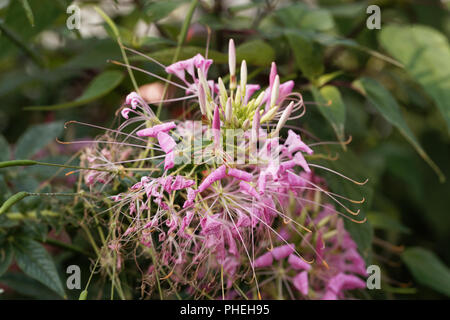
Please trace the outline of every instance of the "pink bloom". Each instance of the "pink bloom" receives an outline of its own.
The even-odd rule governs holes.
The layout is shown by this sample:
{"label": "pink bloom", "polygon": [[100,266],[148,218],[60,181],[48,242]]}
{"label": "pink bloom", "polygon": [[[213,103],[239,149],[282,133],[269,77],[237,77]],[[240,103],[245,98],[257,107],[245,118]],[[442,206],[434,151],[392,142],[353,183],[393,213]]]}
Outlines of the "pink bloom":
{"label": "pink bloom", "polygon": [[285,146],[288,146],[288,151],[291,156],[294,152],[299,151],[305,152],[309,154],[313,154],[313,150],[311,149],[301,140],[300,135],[296,134],[293,130],[289,130],[288,133],[288,137],[285,142]]}
{"label": "pink bloom", "polygon": [[164,165],[164,170],[168,170],[174,167],[174,158],[175,156],[174,151],[170,151],[170,152],[166,154]]}
{"label": "pink bloom", "polygon": [[172,152],[176,145],[176,143],[173,138],[166,133],[162,132],[159,132],[157,136],[159,144],[165,153],[167,153]]}
{"label": "pink bloom", "polygon": [[170,122],[166,123],[160,124],[153,126],[154,127],[143,129],[136,132],[137,136],[144,137],[157,137],[158,133],[161,132],[167,132],[175,128],[176,128],[176,124],[173,122]]}
{"label": "pink bloom", "polygon": [[213,60],[209,59],[205,59],[201,54],[197,54],[197,55],[189,59],[179,61],[167,67],[166,68],[166,72],[170,74],[174,74],[183,81],[187,84],[189,84],[186,79],[185,71],[189,74],[195,83],[197,79],[195,75],[195,70],[199,69],[206,75],[211,64],[212,64]]}
{"label": "pink bloom", "polygon": [[280,260],[285,258],[292,254],[294,251],[294,245],[292,244],[288,244],[284,245],[274,248],[271,252],[273,256],[276,260]]}
{"label": "pink bloom", "polygon": [[260,194],[249,184],[243,181],[240,181],[239,185],[240,189],[240,191],[249,195],[253,197],[254,197],[259,200],[260,198]]}
{"label": "pink bloom", "polygon": [[212,126],[214,140],[214,144],[215,148],[218,148],[220,145],[221,134],[220,131],[220,116],[219,109],[218,105],[216,105],[214,111]]}
{"label": "pink bloom", "polygon": [[129,117],[129,112],[130,112],[133,110],[129,108],[123,108],[121,112],[121,115],[126,119],[130,118]]}
{"label": "pink bloom", "polygon": [[301,153],[302,152],[297,152],[295,155],[293,161],[294,159],[295,164],[296,164],[302,167],[305,171],[309,173],[311,171],[305,159]]}
{"label": "pink bloom", "polygon": [[290,254],[288,260],[288,262],[293,269],[300,270],[304,270],[308,271],[311,269],[311,265],[296,255],[294,254]]}
{"label": "pink bloom", "polygon": [[333,292],[328,290],[328,292],[327,290],[323,296],[322,295],[322,300],[337,300],[337,296],[336,293]]}
{"label": "pink bloom", "polygon": [[248,102],[251,97],[256,91],[260,89],[260,85],[254,84],[250,84],[246,85],[245,97],[244,98],[244,103],[248,103]]}
{"label": "pink bloom", "polygon": [[187,193],[187,199],[184,204],[183,207],[184,208],[189,207],[189,206],[193,205],[197,192],[197,191],[191,188],[188,188]]}
{"label": "pink bloom", "polygon": [[340,273],[335,276],[329,280],[327,287],[327,290],[332,292],[336,294],[337,296],[343,290],[351,290],[359,288],[364,288],[366,287],[366,283],[359,278],[353,275],[349,275],[342,273]]}
{"label": "pink bloom", "polygon": [[268,252],[255,259],[253,265],[256,268],[268,267],[272,265],[273,263],[273,257],[271,252]]}
{"label": "pink bloom", "polygon": [[196,183],[192,180],[186,179],[182,176],[178,175],[175,177],[175,181],[172,184],[170,189],[173,190],[177,190],[184,189],[190,187]]}
{"label": "pink bloom", "polygon": [[293,284],[297,290],[299,290],[305,297],[308,293],[308,275],[306,271],[303,271],[296,275],[293,280]]}
{"label": "pink bloom", "polygon": [[200,185],[198,189],[198,192],[202,192],[208,188],[213,182],[223,179],[226,175],[226,167],[225,165],[221,165],[221,166],[209,174]]}
{"label": "pink bloom", "polygon": [[131,105],[132,109],[136,109],[139,106],[145,105],[146,103],[140,95],[135,92],[131,92],[131,93],[127,95],[125,103],[128,105]]}
{"label": "pink bloom", "polygon": [[249,173],[245,171],[233,168],[231,168],[230,170],[229,168],[227,175],[235,178],[241,180],[249,182],[252,180],[252,175]]}

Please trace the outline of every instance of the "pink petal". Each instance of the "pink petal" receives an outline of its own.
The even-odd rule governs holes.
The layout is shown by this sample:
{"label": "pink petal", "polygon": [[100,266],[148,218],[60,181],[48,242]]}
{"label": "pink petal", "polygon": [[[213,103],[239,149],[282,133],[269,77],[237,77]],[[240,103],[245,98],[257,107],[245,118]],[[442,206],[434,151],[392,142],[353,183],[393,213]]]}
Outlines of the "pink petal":
{"label": "pink petal", "polygon": [[304,270],[308,271],[311,269],[311,265],[296,255],[294,254],[290,254],[288,259],[288,263],[289,263],[291,267],[297,270]]}
{"label": "pink petal", "polygon": [[226,167],[225,165],[221,165],[221,166],[209,174],[200,185],[198,189],[198,192],[202,192],[208,188],[213,182],[223,179],[226,175]]}
{"label": "pink petal", "polygon": [[289,130],[288,133],[288,137],[285,142],[285,145],[289,146],[288,147],[288,151],[291,155],[292,154],[297,151],[301,151],[311,155],[314,151],[310,148],[301,140],[300,135],[296,134],[293,130]]}
{"label": "pink petal", "polygon": [[301,152],[297,152],[295,155],[293,160],[294,160],[296,164],[302,167],[305,171],[306,172],[311,172],[311,171],[307,163],[305,158],[303,156]]}
{"label": "pink petal", "polygon": [[280,260],[287,257],[293,253],[294,251],[295,246],[292,244],[285,244],[287,245],[280,246],[275,248],[271,251],[273,256],[276,260]]}
{"label": "pink petal", "polygon": [[293,284],[297,290],[299,290],[305,297],[308,293],[308,273],[305,271],[304,271],[296,275],[293,280]]}
{"label": "pink petal", "polygon": [[170,151],[172,152],[167,153],[165,159],[164,166],[164,170],[168,170],[174,167],[174,151]]}
{"label": "pink petal", "polygon": [[231,169],[229,169],[227,175],[230,176],[231,176],[237,179],[249,182],[252,180],[252,175],[249,173],[245,171],[233,168]]}
{"label": "pink petal", "polygon": [[166,133],[163,132],[159,132],[157,136],[159,145],[160,145],[164,152],[167,153],[172,152],[176,145],[176,143],[173,138]]}
{"label": "pink petal", "polygon": [[169,123],[165,123],[153,126],[153,127],[140,130],[136,132],[137,136],[144,137],[157,137],[158,133],[161,132],[167,132],[175,128],[176,128],[176,124],[173,122],[167,122]]}
{"label": "pink petal", "polygon": [[273,261],[272,253],[271,252],[267,252],[256,259],[254,260],[253,265],[256,268],[268,267],[272,265]]}
{"label": "pink petal", "polygon": [[249,195],[253,197],[254,197],[259,200],[260,198],[260,194],[249,184],[243,181],[240,181],[239,185],[240,189],[240,191]]}

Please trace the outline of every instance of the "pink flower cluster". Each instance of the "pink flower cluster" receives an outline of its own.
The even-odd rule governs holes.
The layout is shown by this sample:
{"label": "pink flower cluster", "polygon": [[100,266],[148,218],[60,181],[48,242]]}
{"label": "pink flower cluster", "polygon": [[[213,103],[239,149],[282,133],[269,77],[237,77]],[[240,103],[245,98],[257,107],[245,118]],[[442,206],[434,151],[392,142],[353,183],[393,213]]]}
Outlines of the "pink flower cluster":
{"label": "pink flower cluster", "polygon": [[[288,130],[286,139],[279,136],[288,121],[297,119],[302,116],[295,113],[305,108],[300,95],[292,92],[294,85],[292,80],[281,84],[274,62],[270,71],[268,88],[258,93],[261,86],[247,83],[247,65],[242,61],[239,85],[236,78],[234,43],[230,42],[230,81],[228,90],[220,77],[217,82],[207,79],[207,73],[213,61],[198,54],[193,58],[177,62],[165,68],[166,72],[176,75],[185,85],[187,94],[193,94],[202,114],[202,130],[213,129],[212,162],[181,164],[176,163],[178,138],[192,135],[192,120],[162,122],[156,119],[148,104],[135,93],[129,95],[125,103],[132,108],[122,108],[122,115],[126,120],[115,133],[136,141],[152,157],[139,158],[141,153],[135,152],[129,161],[146,163],[141,170],[149,169],[150,174],[128,176],[141,179],[123,192],[111,197],[122,216],[126,217],[113,236],[115,250],[124,255],[127,245],[131,242],[148,264],[147,279],[152,291],[166,283],[168,291],[185,290],[194,297],[242,297],[309,299],[330,299],[345,298],[350,290],[364,287],[365,268],[365,264],[348,232],[344,228],[343,219],[348,217],[328,202],[334,201],[337,207],[353,213],[328,191],[326,183],[312,169],[313,164],[307,160],[314,150],[302,139],[295,126]],[[224,128],[245,129],[244,144],[237,146],[246,152],[247,157],[244,163],[233,163],[234,155],[220,147],[225,139]],[[142,122],[129,133],[122,132],[126,126]],[[263,145],[258,151],[253,150],[254,143]],[[252,286],[238,290],[243,282]],[[129,117],[131,112],[136,113],[134,118]]]}

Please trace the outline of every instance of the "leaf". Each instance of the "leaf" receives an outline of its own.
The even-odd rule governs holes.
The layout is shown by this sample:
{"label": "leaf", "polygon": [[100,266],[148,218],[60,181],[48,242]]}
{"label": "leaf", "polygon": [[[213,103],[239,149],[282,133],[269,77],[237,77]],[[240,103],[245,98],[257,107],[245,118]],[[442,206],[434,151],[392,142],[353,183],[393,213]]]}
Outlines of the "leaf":
{"label": "leaf", "polygon": [[315,43],[311,40],[296,33],[292,33],[287,31],[285,35],[291,48],[293,52],[297,67],[301,70],[305,77],[312,81],[313,80],[324,72],[324,68],[322,52],[321,48]]}
{"label": "leaf", "polygon": [[122,72],[116,71],[105,71],[93,79],[82,95],[73,101],[54,105],[40,106],[30,106],[23,108],[26,110],[59,110],[64,109],[71,108],[83,105],[91,102],[102,97],[110,92],[119,85],[122,81],[124,77]]}
{"label": "leaf", "polygon": [[[375,183],[375,178],[365,162],[364,164],[361,158],[356,155],[350,150],[337,152],[339,150],[336,146],[320,147],[315,150],[316,154],[320,152],[332,152],[332,155],[338,154],[338,159],[333,161],[323,160],[316,161],[321,165],[335,171],[362,182],[368,178],[368,182],[364,184],[356,184],[336,174],[319,168],[314,169],[324,177],[332,191],[354,200],[362,202],[349,207],[354,211],[361,210],[356,217],[348,213],[342,208],[337,205],[336,210],[341,212],[346,217],[363,222],[371,205],[373,194],[373,187]],[[363,223],[357,223],[345,218],[344,219],[345,227],[352,237],[353,240],[357,243],[358,249],[368,264],[370,265],[373,231],[369,219]],[[309,163],[315,163],[315,161],[310,160]]]}
{"label": "leaf", "polygon": [[405,69],[417,82],[421,84],[425,91],[432,97],[443,116],[450,132],[450,47],[447,38],[441,33],[429,27],[419,25],[407,26],[400,26],[393,25],[382,28],[379,39],[383,47],[394,57],[404,64]]}
{"label": "leaf", "polygon": [[29,2],[28,4],[28,0],[21,0],[22,5],[25,11],[27,18],[28,19],[31,26],[34,27],[34,17],[33,12],[31,8]]}
{"label": "leaf", "polygon": [[407,248],[402,254],[402,259],[418,283],[431,288],[450,297],[450,271],[433,252],[427,250],[419,247],[413,247],[411,248]]}
{"label": "leaf", "polygon": [[46,146],[61,134],[63,130],[63,122],[55,122],[42,124],[31,126],[19,139],[16,145],[15,154],[15,159],[26,159],[31,157],[37,152]]}
{"label": "leaf", "polygon": [[334,27],[334,21],[332,16],[328,10],[322,9],[312,8],[306,5],[301,3],[297,3],[280,9],[275,12],[275,16],[278,21],[282,24],[288,27],[305,30],[312,30],[323,31],[331,29]]}
{"label": "leaf", "polygon": [[0,277],[6,272],[11,264],[13,257],[13,253],[12,246],[8,243],[7,243],[0,248]]}
{"label": "leaf", "polygon": [[51,257],[42,245],[32,239],[24,238],[14,243],[14,251],[18,265],[23,272],[32,278],[40,282],[60,295],[61,297],[65,297],[63,286],[59,277],[54,263]]}
{"label": "leaf", "polygon": [[[166,65],[172,64],[172,60],[176,50],[176,48],[167,48],[169,49],[164,49],[147,54],[149,56]],[[201,47],[191,46],[183,46],[180,51],[179,60],[183,60],[188,59],[194,56],[198,53],[204,52],[205,49]],[[215,50],[209,50],[208,54],[208,58],[213,59],[215,63],[227,63],[228,60],[227,55]],[[135,56],[130,58],[131,61],[146,61],[146,59],[139,56]]]}
{"label": "leaf", "polygon": [[53,291],[49,289],[43,285],[39,282],[31,278],[26,276],[22,273],[16,272],[9,272],[0,277],[0,282],[5,285],[12,289],[16,292],[22,295],[40,300],[56,300],[61,298]]}
{"label": "leaf", "polygon": [[334,130],[338,139],[342,144],[344,151],[346,148],[344,143],[345,139],[345,131],[344,133],[346,111],[345,104],[343,103],[341,95],[339,91],[335,86],[328,85],[319,89],[315,87],[312,87],[312,92],[315,100],[317,104],[317,107],[324,117],[330,123]]}
{"label": "leaf", "polygon": [[388,90],[383,87],[380,83],[373,79],[369,78],[361,78],[354,83],[356,87],[360,88],[367,97],[369,101],[387,121],[396,126],[404,137],[408,140],[418,153],[428,164],[435,172],[438,176],[441,182],[445,181],[445,176],[439,168],[425,152],[403,118],[398,103]]}
{"label": "leaf", "polygon": [[379,212],[370,212],[372,213],[368,214],[368,218],[375,229],[380,229],[397,232],[406,234],[410,234],[411,230],[407,227],[400,223],[399,221],[392,217],[387,214]]}
{"label": "leaf", "polygon": [[236,48],[236,58],[238,62],[245,60],[249,64],[257,66],[266,66],[270,64],[275,58],[275,53],[272,47],[263,41],[261,40],[255,40],[251,41],[247,41],[242,44]]}
{"label": "leaf", "polygon": [[6,139],[1,135],[0,136],[0,150],[2,150],[0,153],[0,161],[8,161],[10,158],[10,152],[9,145]]}
{"label": "leaf", "polygon": [[156,2],[152,2],[147,5],[144,7],[144,11],[146,15],[145,19],[147,23],[152,22],[154,22],[162,19],[169,15],[172,11],[176,9],[179,5],[183,3],[185,1],[169,0],[165,0],[167,1],[160,2],[160,1]]}
{"label": "leaf", "polygon": [[[58,4],[58,1],[50,0],[27,0],[33,13],[34,19],[34,26],[30,25],[29,20],[26,14],[24,14],[24,9],[21,1],[11,1],[11,2],[6,13],[4,24],[15,34],[27,44],[31,43],[30,39],[49,27],[62,15],[66,16],[65,7]],[[10,39],[0,36],[0,57],[4,57],[7,55],[11,54],[14,48],[11,44]]]}

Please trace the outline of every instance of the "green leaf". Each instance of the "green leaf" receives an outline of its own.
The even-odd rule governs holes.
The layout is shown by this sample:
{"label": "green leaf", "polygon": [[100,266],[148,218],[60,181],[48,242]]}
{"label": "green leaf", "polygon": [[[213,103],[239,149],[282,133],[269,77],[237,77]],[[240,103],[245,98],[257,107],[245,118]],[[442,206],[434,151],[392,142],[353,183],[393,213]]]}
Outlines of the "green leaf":
{"label": "green leaf", "polygon": [[360,89],[367,97],[369,101],[387,121],[394,125],[411,144],[415,148],[418,153],[428,164],[435,172],[438,176],[441,182],[445,181],[445,176],[439,168],[426,153],[406,123],[401,113],[398,103],[388,90],[383,87],[380,83],[373,79],[369,78],[361,78],[354,83],[356,87]]}
{"label": "green leaf", "polygon": [[292,33],[286,30],[285,35],[291,48],[293,52],[296,64],[299,70],[301,70],[305,77],[311,81],[322,74],[324,72],[324,68],[322,52],[321,47],[308,38],[301,35],[297,33]]}
{"label": "green leaf", "polygon": [[[336,210],[340,212],[346,217],[360,221],[364,221],[366,214],[371,206],[373,194],[373,187],[375,183],[375,178],[372,173],[368,168],[367,164],[363,163],[361,158],[348,149],[345,153],[336,146],[320,147],[315,150],[315,154],[331,152],[332,155],[338,155],[338,159],[333,161],[323,160],[316,161],[321,165],[335,171],[345,175],[360,182],[364,182],[367,178],[369,182],[362,184],[357,184],[342,177],[336,174],[319,168],[314,169],[326,179],[331,191],[362,203],[349,204],[345,202],[352,211],[361,210],[357,216],[352,215],[340,206],[336,206]],[[357,243],[359,252],[370,265],[373,231],[369,219],[363,223],[357,223],[345,218],[344,219],[345,227],[352,237],[353,240]],[[308,163],[315,163],[317,162],[309,159]]]}
{"label": "green leaf", "polygon": [[39,282],[18,272],[9,272],[0,277],[0,282],[5,285],[14,290],[15,292],[28,297],[34,298],[38,300],[56,300],[61,299],[60,296],[55,293]]}
{"label": "green leaf", "polygon": [[315,87],[312,87],[312,92],[315,100],[317,104],[317,107],[324,117],[330,123],[334,130],[338,139],[342,144],[344,151],[346,148],[344,143],[345,139],[345,132],[344,132],[346,112],[345,104],[343,103],[341,95],[339,91],[335,86],[328,85],[319,89]]}
{"label": "green leaf", "polygon": [[402,259],[405,263],[418,283],[431,288],[450,297],[450,271],[433,252],[427,250],[419,247],[413,247],[405,250],[402,254]]}
{"label": "green leaf", "polygon": [[441,33],[436,30],[429,27],[418,25],[399,26],[395,25],[383,27],[380,34],[380,41],[383,47],[394,57],[404,64],[405,68],[408,72],[417,82],[421,84],[425,91],[432,97],[443,116],[450,132],[450,47],[447,38]]}
{"label": "green leaf", "polygon": [[93,79],[82,95],[73,101],[54,105],[40,106],[31,106],[23,108],[26,110],[57,110],[71,108],[83,105],[91,102],[102,97],[110,92],[119,85],[122,81],[124,77],[122,72],[116,71],[105,71]]}
{"label": "green leaf", "polygon": [[272,47],[263,41],[261,40],[255,40],[251,41],[247,41],[242,44],[236,48],[236,58],[238,62],[245,60],[249,64],[257,66],[266,66],[270,64],[275,58],[275,53]]}
{"label": "green leaf", "polygon": [[147,23],[152,22],[154,22],[162,19],[166,17],[181,4],[185,1],[173,0],[165,0],[167,1],[162,1],[152,2],[145,6],[144,11],[146,15],[145,19]]}
{"label": "green leaf", "polygon": [[34,17],[33,12],[31,8],[29,2],[28,4],[28,0],[21,0],[22,5],[25,11],[27,18],[28,19],[31,26],[34,27]]}
{"label": "green leaf", "polygon": [[37,152],[46,146],[61,134],[63,130],[63,122],[55,122],[42,124],[31,126],[19,139],[16,145],[15,156],[16,159],[26,159],[31,157]]}
{"label": "green leaf", "polygon": [[58,274],[54,263],[51,257],[42,245],[32,239],[24,238],[14,243],[14,251],[18,265],[23,272],[32,278],[40,282],[56,292],[62,297],[65,297],[64,289]]}
{"label": "green leaf", "polygon": [[306,5],[301,3],[297,3],[280,9],[275,12],[275,16],[278,21],[285,26],[305,30],[312,30],[323,31],[331,29],[334,27],[334,21],[332,16],[328,10],[324,9],[312,8]]}
{"label": "green leaf", "polygon": [[12,246],[8,243],[7,243],[0,248],[0,277],[6,272],[11,264],[13,257],[13,253]]}
{"label": "green leaf", "polygon": [[0,161],[6,161],[10,159],[10,152],[9,145],[6,139],[1,135],[0,136],[0,150],[2,150],[2,152],[0,152]]}
{"label": "green leaf", "polygon": [[[164,49],[146,54],[155,59],[161,63],[168,65],[172,63],[172,60],[176,50],[176,48],[170,48]],[[183,60],[188,59],[194,56],[200,52],[204,52],[205,48],[193,46],[182,46],[179,56],[179,60]],[[218,51],[214,50],[208,50],[208,58],[213,59],[215,63],[224,64],[222,63],[227,63],[228,59],[227,55]],[[148,61],[144,58],[139,56],[134,56],[130,58],[130,61]]]}
{"label": "green leaf", "polygon": [[399,221],[392,217],[384,213],[380,212],[370,212],[372,213],[368,214],[368,218],[375,229],[379,229],[397,232],[399,233],[410,234],[411,230],[407,227],[400,223]]}

